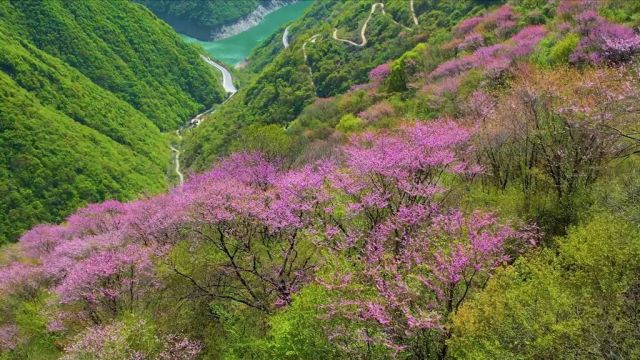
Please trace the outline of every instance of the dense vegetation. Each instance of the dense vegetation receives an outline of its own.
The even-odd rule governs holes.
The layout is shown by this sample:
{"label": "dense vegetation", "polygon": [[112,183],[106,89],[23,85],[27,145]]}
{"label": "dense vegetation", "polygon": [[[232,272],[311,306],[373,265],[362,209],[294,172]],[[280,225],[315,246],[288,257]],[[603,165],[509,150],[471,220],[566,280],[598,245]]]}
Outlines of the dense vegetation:
{"label": "dense vegetation", "polygon": [[[147,7],[172,26],[179,32],[203,40],[210,40],[215,33],[223,26],[232,24],[242,19],[255,10],[260,5],[268,5],[276,1],[270,0],[236,0],[232,1],[224,0],[135,0]],[[283,3],[286,1],[279,1]]]}
{"label": "dense vegetation", "polygon": [[2,84],[0,123],[0,243],[16,240],[23,231],[40,222],[58,222],[83,205],[111,198],[130,199],[145,193],[156,193],[166,188],[170,152],[166,140],[159,129],[172,129],[186,121],[194,114],[222,98],[217,72],[202,62],[196,50],[186,46],[174,32],[141,6],[122,1],[7,1],[0,1],[0,80]]}
{"label": "dense vegetation", "polygon": [[[319,1],[310,6],[303,17],[290,26],[291,46],[275,56],[282,47],[281,36],[274,35],[266,44],[255,50],[247,69],[258,73],[253,82],[248,85],[230,102],[192,133],[187,143],[185,158],[186,165],[196,169],[205,169],[217,155],[228,153],[230,144],[247,125],[272,124],[287,125],[301,113],[304,107],[318,97],[327,97],[347,91],[352,85],[366,81],[368,71],[379,64],[401,55],[424,39],[426,34],[451,27],[465,15],[481,10],[485,4],[471,1],[416,1],[414,6],[421,19],[418,25],[413,24],[408,11],[410,5],[404,0],[386,1],[386,14],[376,12],[368,25],[366,33],[369,46],[357,47],[332,39],[332,29],[338,28],[342,37],[357,39],[362,25],[366,20],[375,1]],[[309,40],[316,34],[320,35],[314,43]]]}
{"label": "dense vegetation", "polygon": [[[365,79],[356,72],[335,83],[340,90],[315,98],[323,77],[309,76],[309,67],[299,58],[303,39],[297,39],[260,72],[248,87],[219,108],[190,138],[192,154],[208,151],[196,164],[205,168],[215,158],[215,165],[167,193],[131,202],[109,201],[84,207],[58,225],[37,225],[0,254],[0,359],[40,358],[45,359],[389,359],[633,359],[640,356],[640,158],[640,35],[633,28],[640,24],[638,4],[619,0],[597,2],[515,0],[505,3],[438,1],[442,14],[430,8],[431,1],[414,1],[419,25],[428,17],[458,18],[426,33],[416,29],[415,46],[396,56],[388,54],[366,63]],[[309,13],[330,22],[359,6],[320,2]],[[412,17],[388,0],[384,16],[413,23]],[[355,60],[379,39],[371,35],[366,46],[352,52]],[[337,56],[332,58],[348,68],[351,63]],[[382,24],[371,19],[371,34]],[[387,44],[397,41],[391,36],[379,38]],[[307,17],[290,28],[307,23]]]}
{"label": "dense vegetation", "polygon": [[125,0],[72,2],[56,0],[38,1],[19,1],[3,0],[0,4],[0,20],[3,28],[15,36],[29,42],[49,54],[60,59],[81,72],[98,85],[112,92],[147,116],[162,130],[173,129],[183,124],[186,119],[223,98],[223,92],[219,84],[219,73],[201,61],[196,50],[185,44],[171,28],[143,7]]}

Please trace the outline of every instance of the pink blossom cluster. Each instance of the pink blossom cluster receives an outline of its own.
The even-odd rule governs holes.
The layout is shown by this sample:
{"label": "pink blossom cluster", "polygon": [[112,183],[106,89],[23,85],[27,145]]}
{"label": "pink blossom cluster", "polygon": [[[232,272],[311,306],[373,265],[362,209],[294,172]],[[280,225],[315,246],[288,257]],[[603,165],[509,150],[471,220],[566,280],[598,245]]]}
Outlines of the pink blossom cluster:
{"label": "pink blossom cluster", "polygon": [[18,327],[14,324],[8,324],[6,325],[0,325],[0,351],[10,350],[14,349],[17,345],[18,339]]}
{"label": "pink blossom cluster", "polygon": [[484,45],[484,37],[479,33],[474,31],[465,35],[464,39],[457,46],[459,50],[473,50],[483,45]]}
{"label": "pink blossom cluster", "polygon": [[482,68],[490,76],[498,76],[512,64],[514,60],[521,58],[530,54],[534,51],[535,47],[545,35],[546,31],[543,26],[528,26],[521,30],[511,38],[505,42],[479,48],[471,54],[452,59],[441,64],[431,72],[430,77],[434,79],[458,75],[473,68]]}
{"label": "pink blossom cluster", "polygon": [[[423,329],[442,329],[444,319],[464,301],[467,292],[485,281],[496,268],[512,260],[512,256],[535,244],[535,231],[518,231],[510,225],[501,223],[495,215],[481,212],[466,214],[459,210],[444,210],[441,198],[448,191],[441,181],[443,174],[455,176],[472,176],[482,170],[470,161],[472,131],[452,121],[441,120],[430,123],[420,123],[403,127],[392,133],[367,133],[355,136],[344,149],[347,167],[332,177],[330,184],[348,196],[349,215],[343,218],[326,217],[328,247],[343,254],[353,254],[364,267],[362,271],[336,275],[332,281],[325,279],[320,282],[339,293],[338,301],[327,308],[328,316],[345,318],[355,323],[377,327],[385,337],[383,343],[400,352]],[[335,336],[355,338],[338,331]]]}
{"label": "pink blossom cluster", "polygon": [[618,63],[630,60],[632,56],[640,52],[640,35],[636,34],[632,29],[623,25],[611,23],[600,16],[593,10],[588,10],[578,14],[575,18],[581,37],[580,42],[570,57],[570,61],[574,63],[592,63],[596,64],[604,62],[614,63]]}
{"label": "pink blossom cluster", "polygon": [[440,108],[444,101],[446,99],[456,94],[460,85],[461,85],[464,79],[464,74],[459,76],[446,77],[434,82],[427,83],[421,90],[426,94],[432,96],[427,96],[430,105],[434,108]]}
{"label": "pink blossom cluster", "polygon": [[[155,264],[176,244],[184,241],[194,248],[206,242],[219,251],[219,256],[208,267],[210,274],[191,274],[169,262],[164,264],[199,295],[233,301],[266,312],[290,303],[292,295],[315,278],[314,245],[358,261],[361,271],[337,275],[337,281],[323,281],[336,291],[348,293],[351,283],[367,287],[376,296],[358,298],[348,303],[360,309],[350,314],[355,320],[375,323],[389,335],[382,342],[399,351],[405,345],[395,340],[401,335],[427,328],[439,328],[449,309],[444,305],[451,296],[446,289],[472,286],[475,277],[488,276],[493,269],[509,259],[522,240],[520,234],[491,215],[445,211],[443,200],[448,190],[442,178],[471,177],[483,171],[473,160],[472,131],[452,120],[440,120],[407,124],[392,131],[368,132],[356,135],[340,149],[339,156],[288,170],[258,153],[238,153],[221,160],[211,171],[191,177],[185,184],[164,195],[127,203],[112,201],[87,206],[69,217],[63,225],[39,225],[23,236],[20,245],[24,258],[0,269],[0,279],[13,279],[5,287],[14,288],[38,278],[37,285],[58,295],[57,311],[50,325],[51,331],[61,331],[69,321],[97,324],[67,349],[68,354],[106,351],[105,342],[121,342],[122,332],[112,321],[120,315],[149,303],[162,287],[162,280],[156,277]],[[166,358],[199,353],[199,345],[177,336],[166,341],[172,345],[163,353]],[[133,358],[144,358],[144,354],[128,354]]]}
{"label": "pink blossom cluster", "polygon": [[556,9],[556,13],[559,15],[565,15],[569,16],[584,12],[584,11],[596,9],[602,2],[599,0],[560,0]]}
{"label": "pink blossom cluster", "polygon": [[[151,257],[163,246],[157,241],[152,244],[148,241],[155,236],[159,239],[167,235],[155,220],[160,216],[179,216],[174,212],[163,210],[162,215],[150,212],[150,208],[160,209],[167,205],[163,197],[124,204],[114,200],[91,205],[70,216],[63,225],[40,225],[23,235],[19,244],[25,259],[0,268],[2,287],[13,291],[26,288],[47,288],[58,296],[60,305],[82,303],[86,312],[80,311],[74,319],[85,319],[96,322],[114,317],[125,308],[130,310],[139,302],[140,297],[156,285]],[[64,317],[60,317],[51,329],[64,329]],[[147,206],[157,201],[153,206]]]}
{"label": "pink blossom cluster", "polygon": [[456,34],[460,36],[465,35],[474,30],[484,19],[482,16],[478,16],[474,17],[468,18],[460,22],[456,27]]}
{"label": "pink blossom cluster", "polygon": [[493,30],[499,36],[504,36],[517,27],[518,15],[514,12],[512,7],[508,4],[506,4],[487,14],[466,19],[460,22],[455,29],[455,34],[460,37],[465,37],[465,42],[467,36],[478,30]]}
{"label": "pink blossom cluster", "polygon": [[371,70],[368,75],[369,75],[369,78],[370,82],[377,84],[381,83],[388,77],[391,72],[391,68],[390,64],[386,63],[379,65]]}
{"label": "pink blossom cluster", "polygon": [[202,350],[202,345],[198,342],[173,334],[166,336],[163,340],[164,347],[157,357],[158,360],[187,360],[196,359]]}
{"label": "pink blossom cluster", "polygon": [[[401,350],[425,329],[442,331],[446,318],[464,302],[468,293],[481,286],[495,269],[511,261],[512,256],[536,244],[537,238],[537,229],[517,231],[509,225],[501,224],[493,214],[477,212],[467,215],[458,210],[444,213],[430,211],[417,223],[397,221],[390,221],[373,228],[363,255],[366,260],[366,269],[349,280],[354,286],[343,285],[332,289],[340,293],[339,301],[329,307],[328,312],[330,317],[343,317],[353,322],[361,322],[378,327],[386,337],[384,343],[391,348]],[[375,300],[365,298],[359,291],[364,287],[367,291],[374,290]],[[342,337],[353,339],[351,334],[341,334]]]}
{"label": "pink blossom cluster", "polygon": [[[83,333],[79,335],[75,341],[65,348],[62,360],[70,360],[79,358],[90,354],[98,359],[116,358],[123,355],[116,353],[117,349],[107,346],[115,344],[125,344],[126,338],[121,328],[123,326],[119,323],[116,323],[107,325],[90,327]],[[139,358],[143,355],[133,351],[127,351],[128,358]]]}
{"label": "pink blossom cluster", "polygon": [[[152,264],[150,260],[150,252],[148,248],[137,245],[129,245],[120,249],[95,252],[86,258],[74,263],[62,281],[55,289],[62,303],[72,303],[76,301],[84,301],[90,304],[105,303],[131,296],[139,296],[153,286],[153,277]],[[112,283],[108,286],[104,286],[105,282]],[[136,299],[130,298],[128,302],[132,302]]]}
{"label": "pink blossom cluster", "polygon": [[[130,325],[126,325],[122,322],[116,322],[106,325],[101,325],[90,327],[78,336],[73,343],[69,344],[64,350],[63,360],[68,360],[89,357],[97,359],[123,359],[144,360],[148,359],[171,360],[189,360],[196,359],[203,349],[200,343],[175,334],[169,334],[157,339],[158,344],[148,349],[130,349],[128,342],[128,336],[139,336],[138,332],[144,331],[145,321],[139,320]],[[159,348],[158,354],[154,348]]]}
{"label": "pink blossom cluster", "polygon": [[0,268],[0,295],[22,291],[31,291],[37,289],[43,278],[43,273],[41,268],[37,266],[20,262],[14,262]]}
{"label": "pink blossom cluster", "polygon": [[366,109],[358,113],[358,117],[364,120],[368,123],[374,123],[378,121],[383,118],[391,116],[395,113],[392,104],[385,100],[377,103]]}

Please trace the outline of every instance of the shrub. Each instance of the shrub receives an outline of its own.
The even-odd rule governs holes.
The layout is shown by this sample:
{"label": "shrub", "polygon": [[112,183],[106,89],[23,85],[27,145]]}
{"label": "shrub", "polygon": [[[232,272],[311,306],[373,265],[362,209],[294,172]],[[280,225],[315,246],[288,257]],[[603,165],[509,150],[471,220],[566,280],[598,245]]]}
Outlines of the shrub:
{"label": "shrub", "polygon": [[363,121],[351,114],[347,114],[340,119],[340,121],[336,127],[337,130],[346,133],[355,132],[363,128]]}
{"label": "shrub", "polygon": [[578,35],[574,33],[568,35],[561,40],[556,43],[550,50],[550,59],[552,64],[559,64],[568,63],[570,54],[574,51],[578,44],[580,40]]}
{"label": "shrub", "polygon": [[544,251],[530,258],[521,258],[513,267],[500,271],[489,283],[485,291],[464,305],[453,319],[453,337],[449,343],[453,357],[465,359],[582,358],[634,358],[640,355],[640,321],[637,316],[640,267],[635,259],[640,255],[640,232],[628,224],[604,215],[595,218],[582,226],[571,229],[568,236],[559,241],[558,256],[552,251]]}

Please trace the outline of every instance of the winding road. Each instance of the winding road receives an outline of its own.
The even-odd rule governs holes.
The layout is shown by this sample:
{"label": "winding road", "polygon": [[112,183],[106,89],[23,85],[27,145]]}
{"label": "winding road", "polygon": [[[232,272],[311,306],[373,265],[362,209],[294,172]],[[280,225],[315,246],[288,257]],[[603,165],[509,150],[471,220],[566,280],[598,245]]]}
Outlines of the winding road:
{"label": "winding road", "polygon": [[[224,67],[207,56],[201,55],[201,57],[205,62],[219,70],[223,74],[222,85],[226,93],[229,95],[225,101],[220,104],[221,105],[227,102],[238,90],[233,83],[233,79],[231,73]],[[359,44],[347,39],[342,39],[337,36],[337,27],[333,32],[333,39],[342,42],[358,47],[363,47],[367,44],[366,31],[368,24],[378,7],[385,16],[384,3],[373,3],[368,16],[360,31],[361,43]],[[171,144],[169,149],[174,153],[175,171],[179,178],[181,186],[184,182],[184,176],[180,169],[180,156],[181,152]],[[213,107],[204,112],[199,114],[190,121],[190,125],[197,127],[202,121],[206,115],[214,112]],[[307,61],[306,45],[310,42],[314,43],[321,37],[320,33],[313,35],[303,43],[302,50],[305,62]],[[288,40],[290,26],[287,26],[283,34],[282,41],[284,48],[288,48],[290,44]],[[414,8],[414,0],[410,0],[410,5],[411,14],[414,25],[419,24]],[[179,130],[175,130],[179,140],[182,143],[182,137]],[[313,84],[312,69],[308,65],[312,86]],[[409,28],[392,19],[396,23],[407,29]]]}
{"label": "winding road", "polygon": [[418,25],[419,23],[415,13],[414,4],[414,0],[410,0],[410,7],[413,23],[414,21],[414,25]]}
{"label": "winding road", "polygon": [[372,17],[372,16],[378,7],[380,8],[382,13],[385,14],[384,7],[384,3],[376,3],[372,5],[371,10],[368,17],[362,27],[360,32],[361,42],[360,44],[354,42],[350,40],[338,38],[337,33],[339,29],[335,28],[333,34],[333,39],[339,41],[347,43],[354,46],[360,47],[364,47],[367,43],[367,39],[365,35],[366,30],[368,23]]}
{"label": "winding road", "polygon": [[[222,66],[208,57],[201,55],[201,57],[205,62],[219,70],[223,74],[222,85],[228,96],[220,105],[221,105],[228,101],[238,90],[233,83],[233,79],[230,72]],[[179,179],[180,186],[184,183],[184,175],[181,171],[180,164],[180,150],[172,145],[168,145],[174,154],[175,171]],[[197,127],[202,121],[207,114],[214,112],[213,107],[198,115],[190,120],[189,124],[192,126]],[[182,142],[182,135],[180,134],[180,130],[175,131],[181,145]]]}
{"label": "winding road", "polygon": [[284,31],[282,39],[282,41],[284,48],[288,48],[289,47],[289,43],[288,39],[289,31],[290,26],[287,26]]}
{"label": "winding road", "polygon": [[233,79],[230,72],[225,68],[221,65],[214,61],[208,57],[201,55],[202,59],[209,64],[213,66],[221,72],[223,76],[223,83],[222,83],[224,90],[228,93],[233,94],[237,92],[237,88],[233,85]]}
{"label": "winding road", "polygon": [[[224,67],[211,59],[211,58],[201,55],[201,57],[205,62],[219,70],[223,74],[222,85],[225,91],[228,95],[227,99],[219,105],[223,104],[231,98],[238,90],[233,83],[233,79],[231,73]],[[204,119],[205,115],[209,114],[213,112],[213,107],[205,111],[192,118],[189,123],[193,126],[197,127],[201,122]]]}
{"label": "winding road", "polygon": [[[360,31],[361,43],[359,44],[353,41],[346,39],[339,38],[337,34],[338,30],[339,29],[335,28],[332,35],[333,39],[339,41],[358,47],[363,47],[367,44],[366,31],[368,24],[376,10],[380,8],[381,14],[386,15],[383,3],[373,3],[368,16]],[[419,24],[415,13],[413,0],[411,0],[409,5],[410,5],[411,14],[413,22],[416,26]],[[414,30],[400,23],[391,17],[391,21],[407,30]]]}
{"label": "winding road", "polygon": [[303,55],[306,62],[307,59],[306,46],[308,42],[315,43],[318,38],[322,34],[315,34],[306,41],[303,43],[302,47]]}

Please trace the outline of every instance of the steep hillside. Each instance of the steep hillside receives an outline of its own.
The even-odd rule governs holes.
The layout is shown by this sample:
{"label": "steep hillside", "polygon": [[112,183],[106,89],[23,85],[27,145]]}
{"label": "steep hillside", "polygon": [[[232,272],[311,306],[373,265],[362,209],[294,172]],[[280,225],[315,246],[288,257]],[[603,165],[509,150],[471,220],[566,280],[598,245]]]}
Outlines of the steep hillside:
{"label": "steep hillside", "polygon": [[[360,9],[360,26],[330,28],[296,39],[256,76],[252,84],[225,103],[191,134],[192,155],[204,150],[208,156],[197,159],[210,168],[166,193],[128,202],[108,201],[83,207],[59,223],[34,226],[15,244],[0,249],[0,359],[8,359],[333,359],[636,359],[640,353],[640,92],[640,6],[629,1],[513,0],[499,3],[480,1],[437,1],[438,11],[402,15],[401,2],[369,3],[368,11],[354,3],[316,3],[314,14]],[[59,140],[47,130],[28,126],[57,116],[38,104],[49,92],[26,94],[17,81],[2,73],[0,91],[14,88],[3,102],[29,109],[24,134],[14,139],[14,149],[27,147],[19,138]],[[422,24],[426,17],[441,24],[407,37],[416,41],[412,48],[384,61],[395,49],[366,62],[361,58],[378,37],[394,44],[391,34],[368,35],[393,15],[393,20]],[[353,47],[350,55],[368,69],[363,78],[338,51],[317,68],[296,56],[306,42],[308,60],[316,47],[325,54],[333,54],[322,41]],[[334,83],[348,90],[321,98],[315,94],[325,75],[299,75],[331,65],[339,75],[341,65],[353,69]],[[12,161],[32,171],[46,171],[36,166],[40,148],[34,147],[33,155]],[[411,10],[437,2],[409,0]],[[101,153],[120,160],[121,152]]]}
{"label": "steep hillside", "polygon": [[203,62],[193,48],[183,43],[174,31],[142,6],[125,0],[107,1],[87,1],[73,2],[56,0],[36,1],[22,1],[2,0],[0,4],[0,25],[12,34],[30,42],[40,49],[76,68],[95,83],[112,92],[147,116],[162,130],[176,128],[193,115],[224,98],[219,83],[219,73]]}
{"label": "steep hillside", "polygon": [[[196,169],[207,168],[215,157],[228,151],[233,139],[238,137],[238,131],[250,124],[276,124],[285,126],[299,115],[304,107],[318,97],[323,98],[344,92],[354,84],[366,81],[368,71],[380,64],[400,55],[428,37],[438,29],[444,30],[452,26],[463,17],[479,11],[492,2],[454,1],[443,1],[433,2],[416,0],[411,13],[410,2],[396,0],[385,2],[384,7],[374,5],[376,1],[322,1],[314,3],[302,18],[291,25],[289,29],[291,47],[282,50],[281,37],[275,35],[263,46],[257,49],[249,63],[249,70],[257,72],[256,79],[194,131],[186,141],[186,165]],[[366,43],[360,47],[363,27],[367,24],[364,33]],[[417,25],[413,20],[412,13],[416,14]]]}
{"label": "steep hillside", "polygon": [[57,222],[80,205],[113,197],[129,199],[142,192],[156,192],[165,188],[165,167],[169,160],[168,150],[159,130],[144,115],[116,96],[93,83],[79,72],[57,59],[7,34],[6,29],[0,29],[0,65],[2,80],[0,148],[3,152],[0,161],[0,199],[0,242],[15,239],[23,231],[37,222]]}
{"label": "steep hillside", "polygon": [[43,1],[4,1],[0,2],[0,73],[2,80],[0,143],[0,243],[15,240],[26,229],[39,222],[58,222],[81,205],[111,198],[130,199],[145,193],[154,193],[166,188],[170,149],[159,129],[173,129],[223,97],[218,72],[202,61],[196,50],[184,44],[171,28],[158,20],[142,6],[123,1],[108,2],[96,1],[71,2],[51,0]]}

